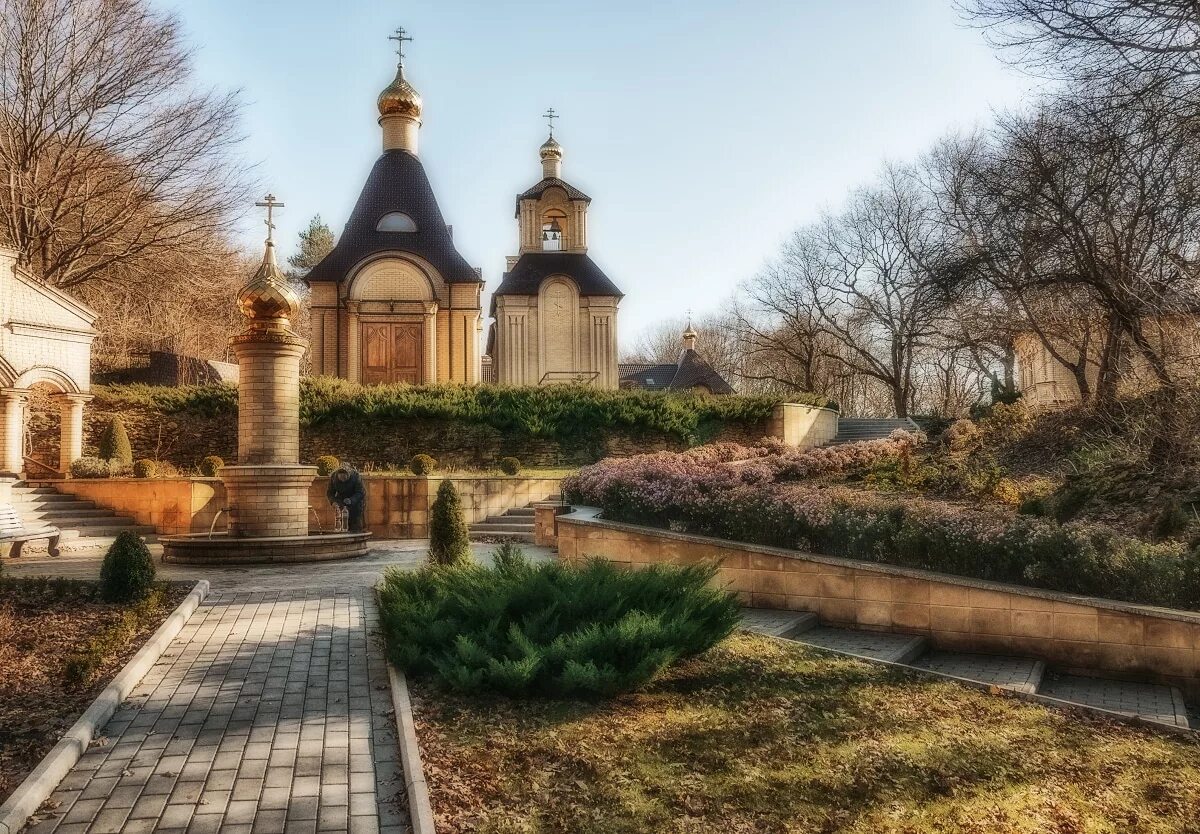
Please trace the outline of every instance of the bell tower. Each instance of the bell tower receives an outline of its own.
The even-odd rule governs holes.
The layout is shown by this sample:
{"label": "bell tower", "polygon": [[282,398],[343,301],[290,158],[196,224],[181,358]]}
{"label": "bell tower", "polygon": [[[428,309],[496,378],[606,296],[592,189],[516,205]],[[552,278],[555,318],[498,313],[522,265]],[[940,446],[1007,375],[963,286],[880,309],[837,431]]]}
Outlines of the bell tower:
{"label": "bell tower", "polygon": [[587,210],[591,198],[562,179],[563,146],[554,138],[553,121],[559,117],[551,107],[544,115],[550,126],[548,138],[539,148],[543,177],[536,185],[518,197],[517,215],[519,230],[519,253],[545,251],[587,253]]}

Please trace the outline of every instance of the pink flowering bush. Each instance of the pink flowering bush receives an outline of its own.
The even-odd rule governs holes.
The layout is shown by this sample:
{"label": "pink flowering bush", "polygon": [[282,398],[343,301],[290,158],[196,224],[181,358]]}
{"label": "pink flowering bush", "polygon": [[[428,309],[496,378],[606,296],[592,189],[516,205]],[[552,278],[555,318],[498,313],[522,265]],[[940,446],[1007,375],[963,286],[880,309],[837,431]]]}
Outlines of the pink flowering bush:
{"label": "pink flowering bush", "polygon": [[831,487],[817,488],[794,481],[871,465],[890,456],[902,455],[920,440],[905,432],[888,439],[801,451],[776,445],[701,447],[680,453],[665,452],[597,463],[564,482],[563,492],[570,503],[602,507],[606,518],[745,542],[812,551],[844,557],[1151,604],[1200,610],[1200,548],[1190,550],[1179,543],[1153,544],[1114,533],[1105,528],[1015,516],[1003,511],[984,513],[948,504]]}

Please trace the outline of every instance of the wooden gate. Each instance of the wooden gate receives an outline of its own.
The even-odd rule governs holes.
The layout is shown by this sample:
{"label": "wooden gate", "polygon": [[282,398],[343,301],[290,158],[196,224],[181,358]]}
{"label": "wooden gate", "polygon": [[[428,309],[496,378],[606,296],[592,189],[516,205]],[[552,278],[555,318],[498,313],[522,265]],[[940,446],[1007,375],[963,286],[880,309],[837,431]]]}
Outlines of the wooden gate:
{"label": "wooden gate", "polygon": [[418,323],[364,323],[362,337],[362,381],[367,384],[398,382],[417,384],[423,382],[423,325]]}

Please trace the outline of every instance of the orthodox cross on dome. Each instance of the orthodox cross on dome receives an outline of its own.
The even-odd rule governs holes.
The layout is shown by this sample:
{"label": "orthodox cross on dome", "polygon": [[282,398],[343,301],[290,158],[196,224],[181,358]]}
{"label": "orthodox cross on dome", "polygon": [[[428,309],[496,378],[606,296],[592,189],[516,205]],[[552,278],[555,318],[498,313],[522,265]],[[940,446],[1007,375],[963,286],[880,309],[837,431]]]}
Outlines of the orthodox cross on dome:
{"label": "orthodox cross on dome", "polygon": [[268,229],[267,243],[273,243],[273,232],[275,228],[273,221],[273,209],[285,207],[283,203],[278,201],[272,193],[268,193],[263,200],[255,203],[256,207],[266,208],[267,212],[265,223]]}
{"label": "orthodox cross on dome", "polygon": [[553,107],[550,107],[542,116],[547,119],[549,126],[549,132],[550,138],[553,138],[553,122],[555,119],[560,118],[556,113]]}
{"label": "orthodox cross on dome", "polygon": [[403,27],[399,27],[395,31],[395,33],[388,38],[397,42],[398,65],[402,70],[404,57],[404,43],[413,41],[413,39]]}

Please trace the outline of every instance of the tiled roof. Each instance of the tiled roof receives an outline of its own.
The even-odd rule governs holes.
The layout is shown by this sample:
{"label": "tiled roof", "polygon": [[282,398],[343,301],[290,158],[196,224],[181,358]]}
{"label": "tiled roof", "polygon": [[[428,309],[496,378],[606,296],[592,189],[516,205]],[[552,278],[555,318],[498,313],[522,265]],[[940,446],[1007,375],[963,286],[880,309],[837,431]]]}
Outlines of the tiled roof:
{"label": "tiled roof", "polygon": [[677,390],[686,390],[701,386],[714,394],[732,394],[734,389],[694,350],[684,350],[678,364],[620,363],[618,369],[621,388],[634,388],[654,391]]}
{"label": "tiled roof", "polygon": [[[427,260],[448,283],[482,283],[480,273],[457,252],[423,167],[416,157],[404,150],[388,150],[375,163],[334,250],[307,274],[308,282],[333,282],[343,280],[358,263],[373,255],[386,252],[408,252]],[[416,223],[417,232],[380,232],[375,229],[380,218],[391,212],[403,212]]]}
{"label": "tiled roof", "polygon": [[623,297],[621,291],[585,253],[552,252],[528,252],[522,255],[509,271],[505,273],[499,286],[494,292],[493,297],[504,295],[537,295],[544,279],[558,273],[569,277],[577,284],[580,296],[610,296]]}
{"label": "tiled roof", "polygon": [[547,177],[516,197],[516,212],[519,217],[520,201],[526,199],[538,199],[548,189],[552,187],[558,187],[564,190],[570,200],[581,200],[590,203],[591,199],[588,195],[560,178],[554,177]]}

